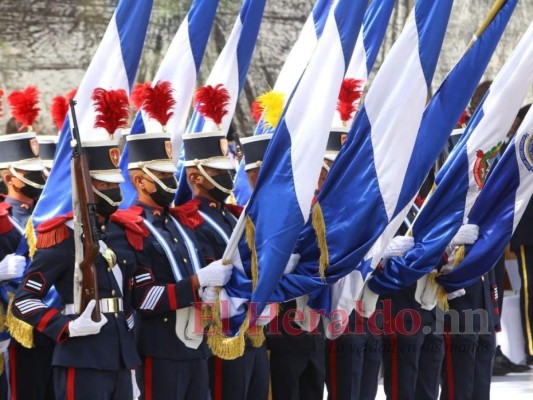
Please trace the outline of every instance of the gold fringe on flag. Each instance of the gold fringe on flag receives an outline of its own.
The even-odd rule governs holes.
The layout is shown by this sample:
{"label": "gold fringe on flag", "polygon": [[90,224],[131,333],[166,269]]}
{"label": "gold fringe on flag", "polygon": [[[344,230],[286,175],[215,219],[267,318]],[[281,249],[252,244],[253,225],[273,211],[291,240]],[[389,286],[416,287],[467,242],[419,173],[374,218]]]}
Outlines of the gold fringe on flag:
{"label": "gold fringe on flag", "polygon": [[249,327],[249,314],[247,314],[241,326],[237,335],[233,337],[226,336],[223,331],[223,326],[220,315],[220,299],[217,299],[213,308],[212,331],[208,332],[208,345],[215,356],[225,360],[233,360],[243,355],[245,347],[245,335]]}
{"label": "gold fringe on flag", "polygon": [[33,331],[33,327],[29,324],[15,317],[12,312],[12,308],[14,296],[11,292],[9,295],[10,298],[8,306],[7,315],[5,323],[11,336],[24,347],[29,348],[34,348]]}
{"label": "gold fringe on flag", "polygon": [[245,228],[246,240],[248,246],[251,252],[251,263],[252,285],[252,289],[255,290],[258,280],[258,262],[257,253],[255,245],[255,226],[249,215],[246,215],[246,224]]}
{"label": "gold fringe on flag", "polygon": [[455,250],[454,254],[454,258],[453,267],[455,267],[460,264],[463,260],[465,256],[465,246],[463,245],[459,245]]}
{"label": "gold fringe on flag", "polygon": [[319,266],[319,273],[322,279],[325,280],[325,271],[328,266],[329,268],[329,253],[326,238],[326,232],[325,223],[322,211],[320,204],[317,201],[313,207],[312,216],[312,225],[315,231],[317,243],[320,251]]}
{"label": "gold fringe on flag", "polygon": [[250,328],[247,333],[247,337],[248,337],[253,347],[258,348],[260,348],[263,344],[265,340],[264,330],[262,326],[256,326],[258,325],[255,326]]}
{"label": "gold fringe on flag", "polygon": [[27,222],[26,226],[25,227],[25,234],[26,238],[29,248],[29,256],[32,260],[37,248],[37,240],[36,236],[32,219],[32,217],[30,217]]}
{"label": "gold fringe on flag", "polygon": [[427,283],[433,286],[437,285],[437,296],[436,294],[437,306],[444,311],[449,311],[449,306],[448,302],[447,293],[443,287],[436,280],[440,273],[436,272],[431,272],[428,276],[428,281]]}

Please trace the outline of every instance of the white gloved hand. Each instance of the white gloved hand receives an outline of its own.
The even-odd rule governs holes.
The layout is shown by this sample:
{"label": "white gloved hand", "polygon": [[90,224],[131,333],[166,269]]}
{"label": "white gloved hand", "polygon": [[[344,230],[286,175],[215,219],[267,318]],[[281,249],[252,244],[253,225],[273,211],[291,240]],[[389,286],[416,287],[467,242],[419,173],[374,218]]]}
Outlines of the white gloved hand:
{"label": "white gloved hand", "polygon": [[415,243],[413,237],[409,236],[396,236],[389,242],[386,249],[383,257],[388,259],[394,257],[398,256],[402,256],[405,252],[413,248]]}
{"label": "white gloved hand", "polygon": [[10,341],[12,339],[8,339],[0,341],[0,353],[7,351],[8,347],[9,347]]}
{"label": "white gloved hand", "polygon": [[8,254],[0,263],[0,280],[8,280],[22,277],[26,266],[26,258],[15,254]]}
{"label": "white gloved hand", "polygon": [[222,260],[216,260],[200,270],[197,274],[198,279],[200,287],[213,286],[224,286],[228,282],[230,278],[232,273],[233,265],[231,264],[224,265]]}
{"label": "white gloved hand", "polygon": [[479,233],[479,226],[474,224],[463,224],[459,229],[455,236],[453,238],[450,244],[453,247],[466,244],[473,244],[478,239]]}
{"label": "white gloved hand", "polygon": [[100,322],[95,322],[91,319],[91,315],[94,309],[96,304],[95,300],[91,300],[82,314],[77,318],[69,323],[68,328],[70,337],[75,337],[93,335],[99,333],[103,325],[107,324],[107,319],[102,313]]}
{"label": "white gloved hand", "polygon": [[203,289],[203,291],[201,288],[201,297],[203,302],[209,304],[214,304],[218,297],[218,292],[215,287],[209,286]]}
{"label": "white gloved hand", "polygon": [[363,308],[363,317],[370,318],[375,311],[379,295],[374,292],[369,288],[367,284],[365,284],[363,290],[361,301]]}
{"label": "white gloved hand", "polygon": [[421,277],[421,278],[417,280],[416,284],[415,297],[415,301],[422,305],[422,297],[427,284],[428,274],[426,274]]}
{"label": "white gloved hand", "polygon": [[298,264],[301,257],[300,254],[294,253],[296,254],[291,254],[291,255],[287,264],[284,271],[284,274],[288,274],[291,273],[295,269]]}
{"label": "white gloved hand", "polygon": [[447,294],[447,296],[448,300],[452,300],[456,298],[464,296],[466,293],[465,289],[463,288]]}
{"label": "white gloved hand", "polygon": [[[430,279],[427,278],[425,288],[421,296],[420,303],[423,309],[428,310],[432,310],[436,307],[437,303],[437,297],[439,286],[437,283],[433,284]],[[437,273],[437,270],[434,270],[430,273]]]}

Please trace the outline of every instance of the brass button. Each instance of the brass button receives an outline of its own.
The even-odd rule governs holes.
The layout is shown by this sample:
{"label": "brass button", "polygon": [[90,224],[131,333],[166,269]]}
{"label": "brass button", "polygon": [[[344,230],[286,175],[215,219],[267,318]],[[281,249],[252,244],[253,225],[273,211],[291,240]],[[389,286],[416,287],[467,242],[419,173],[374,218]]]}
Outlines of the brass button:
{"label": "brass button", "polygon": [[101,228],[102,231],[105,231],[106,230],[106,226],[104,225],[102,225]]}
{"label": "brass button", "polygon": [[163,319],[164,322],[168,322],[168,318],[166,317],[164,318]]}
{"label": "brass button", "polygon": [[165,221],[164,221],[166,225],[168,222],[168,218],[165,218]]}
{"label": "brass button", "polygon": [[178,243],[178,239],[177,238],[173,238],[173,241],[176,243]]}
{"label": "brass button", "polygon": [[111,291],[111,295],[114,296],[115,296],[116,292],[114,289]]}
{"label": "brass button", "polygon": [[222,215],[225,216],[226,215],[224,210],[223,212],[222,210]]}
{"label": "brass button", "polygon": [[116,311],[114,314],[115,318],[119,319],[118,318],[118,314]]}
{"label": "brass button", "polygon": [[483,276],[481,276],[481,281],[484,281],[485,279],[485,277]]}
{"label": "brass button", "polygon": [[111,266],[110,268],[109,266],[107,269],[108,272],[111,272],[112,270]]}
{"label": "brass button", "polygon": [[125,258],[123,261],[124,266],[126,263],[127,265],[127,261]]}
{"label": "brass button", "polygon": [[188,263],[187,259],[183,258],[183,261],[186,265]]}

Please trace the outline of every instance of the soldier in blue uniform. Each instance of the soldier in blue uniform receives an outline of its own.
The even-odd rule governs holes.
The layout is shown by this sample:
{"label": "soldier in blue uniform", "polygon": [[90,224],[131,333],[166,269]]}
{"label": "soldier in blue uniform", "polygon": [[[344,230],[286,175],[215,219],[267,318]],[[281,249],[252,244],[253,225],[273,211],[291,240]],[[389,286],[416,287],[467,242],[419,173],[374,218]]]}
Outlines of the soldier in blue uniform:
{"label": "soldier in blue uniform", "polygon": [[204,260],[194,233],[202,219],[196,206],[170,207],[177,189],[176,168],[171,158],[171,147],[169,135],[162,133],[131,135],[127,137],[129,153],[128,166],[131,180],[136,189],[138,197],[137,202],[129,211],[141,216],[149,234],[144,241],[141,251],[137,252],[138,265],[133,280],[133,291],[135,307],[139,314],[137,337],[138,348],[143,360],[143,367],[138,374],[144,399],[208,399],[208,374],[207,359],[210,354],[205,342],[201,322],[201,303],[200,293],[213,294],[215,286],[223,286],[231,276],[231,267],[216,261],[205,267]]}
{"label": "soldier in blue uniform", "polygon": [[[14,228],[9,235],[9,239],[3,235],[1,245],[4,253],[9,255],[8,265],[12,266],[16,263],[15,273],[11,273],[9,278],[10,283],[2,288],[2,295],[4,303],[4,310],[7,310],[7,302],[8,298],[6,290],[13,292],[17,287],[28,262],[28,255],[26,241],[24,235],[27,222],[30,217],[36,201],[40,195],[45,183],[44,166],[38,157],[39,151],[34,132],[19,133],[0,137],[0,174],[7,187],[7,194],[3,208],[9,212],[9,219]],[[53,341],[38,332],[29,333],[29,340],[34,343],[34,347],[30,349],[23,346],[16,340],[12,340],[9,349],[9,374],[11,395],[26,399],[53,399],[52,373],[50,368],[54,346]],[[13,254],[18,250],[19,255]]]}
{"label": "soldier in blue uniform", "polygon": [[[358,313],[362,310],[352,310],[344,333],[334,340],[326,339],[325,358],[326,382],[328,394],[328,399],[333,400],[353,399],[366,400],[374,399],[377,393],[379,371],[381,363],[381,339],[376,333],[379,326],[372,326],[374,320],[367,319]],[[338,128],[331,131],[328,140],[322,173],[320,187],[325,179],[331,166],[345,141],[348,129]]]}
{"label": "soldier in blue uniform", "polygon": [[[77,310],[74,304],[74,290],[75,240],[71,222],[72,214],[58,217],[43,223],[38,228],[37,249],[30,268],[16,294],[13,304],[13,313],[15,317],[30,324],[56,343],[52,361],[55,394],[58,399],[128,399],[133,398],[132,369],[140,364],[132,333],[131,299],[129,281],[133,274],[136,264],[134,251],[143,235],[140,218],[126,212],[114,214],[122,200],[119,184],[123,179],[117,166],[119,150],[116,143],[111,141],[85,143],[97,212],[100,253],[96,262],[97,280],[100,298],[101,322],[94,322],[90,317],[96,303],[92,300],[84,310]],[[63,312],[46,304],[44,298],[53,284],[65,306]]]}
{"label": "soldier in blue uniform", "polygon": [[[195,133],[184,135],[185,164],[187,179],[194,198],[185,205],[198,206],[203,222],[197,227],[196,232],[206,262],[222,258],[224,251],[241,212],[243,208],[224,203],[233,192],[233,180],[232,173],[235,167],[227,154],[228,150],[228,143],[223,133]],[[253,349],[250,341],[247,339],[247,349],[244,355],[234,360],[224,360],[214,356],[209,359],[209,371],[211,395],[213,400],[230,399],[239,399],[264,398],[265,379],[265,368],[264,351]],[[251,374],[255,375],[256,381],[251,381]],[[253,364],[254,371],[246,367]]]}

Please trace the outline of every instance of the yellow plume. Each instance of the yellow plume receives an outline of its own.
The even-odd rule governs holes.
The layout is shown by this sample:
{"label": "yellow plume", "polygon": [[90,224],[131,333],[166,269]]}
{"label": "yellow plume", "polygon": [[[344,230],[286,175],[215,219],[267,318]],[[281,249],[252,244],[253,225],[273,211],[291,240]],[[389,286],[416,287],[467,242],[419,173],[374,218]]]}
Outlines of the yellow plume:
{"label": "yellow plume", "polygon": [[276,129],[282,114],[285,100],[285,94],[280,92],[269,91],[261,95],[256,99],[260,107],[263,111],[263,118],[264,122],[268,127]]}

